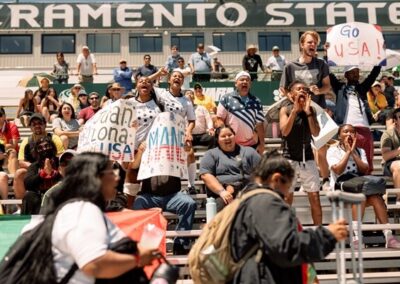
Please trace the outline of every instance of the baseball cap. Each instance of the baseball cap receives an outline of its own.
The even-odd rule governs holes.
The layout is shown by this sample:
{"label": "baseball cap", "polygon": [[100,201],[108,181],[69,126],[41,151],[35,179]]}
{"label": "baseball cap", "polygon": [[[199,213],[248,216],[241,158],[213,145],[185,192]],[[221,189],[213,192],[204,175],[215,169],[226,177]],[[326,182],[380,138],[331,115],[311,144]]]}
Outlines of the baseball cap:
{"label": "baseball cap", "polygon": [[272,51],[279,50],[280,50],[278,46],[273,46],[272,49]]}
{"label": "baseball cap", "polygon": [[85,90],[83,89],[81,89],[78,94],[78,98],[80,96],[87,96],[87,94]]}
{"label": "baseball cap", "polygon": [[235,77],[235,81],[237,81],[240,77],[244,76],[250,78],[250,74],[248,72],[244,71],[240,71]]}
{"label": "baseball cap", "polygon": [[38,113],[35,113],[30,117],[29,122],[29,126],[31,125],[32,121],[36,119],[37,120],[41,120],[45,125],[46,123],[46,121],[42,114]]}
{"label": "baseball cap", "polygon": [[197,46],[197,48],[204,48],[204,44],[203,43],[199,43]]}
{"label": "baseball cap", "polygon": [[68,156],[72,156],[73,157],[77,155],[77,151],[70,149],[65,150],[60,156],[59,159],[60,164],[64,162],[66,161],[64,160],[66,160]]}
{"label": "baseball cap", "polygon": [[88,46],[84,45],[86,46],[82,46],[82,50],[85,49],[90,50]]}
{"label": "baseball cap", "polygon": [[127,60],[125,59],[120,59],[119,63],[127,63]]}
{"label": "baseball cap", "polygon": [[202,89],[202,85],[199,83],[195,83],[193,87],[195,89],[200,88],[198,89]]}
{"label": "baseball cap", "polygon": [[348,65],[347,67],[346,65],[343,72],[344,74],[350,71],[355,69],[359,69],[359,67],[355,65]]}
{"label": "baseball cap", "polygon": [[371,87],[373,87],[377,86],[381,87],[381,84],[377,81],[375,81],[372,85]]}
{"label": "baseball cap", "polygon": [[78,88],[83,89],[83,86],[80,84],[74,84],[72,88]]}

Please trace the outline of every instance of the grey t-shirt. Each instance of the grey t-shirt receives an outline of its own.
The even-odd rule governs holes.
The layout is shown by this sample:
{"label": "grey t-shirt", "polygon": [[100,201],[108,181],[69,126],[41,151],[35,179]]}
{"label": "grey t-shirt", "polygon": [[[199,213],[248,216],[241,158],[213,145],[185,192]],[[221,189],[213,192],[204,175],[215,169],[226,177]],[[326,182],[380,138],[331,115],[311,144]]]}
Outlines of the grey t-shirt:
{"label": "grey t-shirt", "polygon": [[[286,88],[295,80],[303,82],[306,86],[317,85],[319,88],[322,87],[322,81],[325,77],[329,76],[329,67],[324,60],[317,58],[313,58],[311,62],[306,64],[304,63],[300,63],[298,60],[290,62],[286,65],[285,65],[283,73],[281,78],[280,85]],[[316,103],[323,108],[327,108],[326,107],[325,95],[312,95],[312,100]]]}
{"label": "grey t-shirt", "polygon": [[[69,121],[68,122],[58,117],[52,121],[53,131],[55,130],[53,129],[59,128],[63,131],[78,131],[80,126],[77,119],[72,119]],[[79,137],[77,136],[75,137],[69,137],[69,148],[71,149],[77,146]]]}
{"label": "grey t-shirt", "polygon": [[197,72],[203,72],[207,73],[211,71],[212,70],[211,65],[211,57],[206,53],[200,54],[197,52],[192,54],[189,60],[189,62],[194,68],[196,73]]}
{"label": "grey t-shirt", "polygon": [[250,147],[242,146],[237,145],[235,151],[230,153],[222,151],[219,147],[209,150],[206,152],[201,160],[200,165],[199,175],[209,173],[216,177],[221,184],[231,184],[241,180],[242,178],[240,163],[242,164],[243,174],[245,179],[249,179],[254,167],[260,162],[260,157],[256,150]]}

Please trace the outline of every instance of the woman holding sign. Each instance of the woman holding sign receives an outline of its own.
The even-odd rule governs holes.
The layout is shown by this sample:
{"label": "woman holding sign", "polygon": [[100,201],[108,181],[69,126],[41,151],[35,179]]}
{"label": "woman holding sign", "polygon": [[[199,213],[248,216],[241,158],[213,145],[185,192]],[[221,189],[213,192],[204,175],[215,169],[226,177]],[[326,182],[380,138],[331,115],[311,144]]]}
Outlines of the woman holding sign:
{"label": "woman holding sign", "polygon": [[137,175],[140,164],[141,155],[145,149],[145,142],[149,131],[157,115],[163,111],[163,106],[158,101],[154,93],[152,80],[145,76],[141,76],[136,83],[136,88],[135,97],[130,99],[135,101],[136,115],[136,119],[133,125],[136,129],[135,142],[135,160],[130,164],[126,173],[126,177],[124,187],[124,192],[128,197],[128,206],[130,208],[134,200],[134,196],[136,196],[140,188],[140,184],[137,180]]}
{"label": "woman holding sign", "polygon": [[[193,222],[196,205],[195,201],[188,195],[181,191],[181,177],[167,175],[155,174],[142,180],[141,194],[137,196],[134,205],[135,210],[147,209],[157,207],[161,208],[165,211],[177,214],[179,219],[176,230],[191,230]],[[184,118],[187,122],[184,137],[185,148],[190,148],[192,139],[192,131],[194,127],[195,116],[192,103],[183,95],[181,88],[184,80],[182,73],[178,71],[173,71],[169,78],[169,89],[155,89],[156,96],[164,108],[166,112],[177,114]],[[176,238],[173,247],[174,254],[187,254],[189,247],[189,240],[185,238]],[[170,117],[172,123],[176,122],[175,118],[172,114]],[[175,129],[179,129],[177,124]],[[179,147],[175,144],[175,149]],[[152,151],[150,155],[155,153]]]}

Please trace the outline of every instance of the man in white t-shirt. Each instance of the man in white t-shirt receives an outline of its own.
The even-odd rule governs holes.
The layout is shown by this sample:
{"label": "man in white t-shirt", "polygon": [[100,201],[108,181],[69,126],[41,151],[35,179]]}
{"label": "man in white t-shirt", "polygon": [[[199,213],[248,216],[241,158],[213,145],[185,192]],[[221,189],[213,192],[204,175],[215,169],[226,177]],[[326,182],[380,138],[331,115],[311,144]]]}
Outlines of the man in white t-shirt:
{"label": "man in white t-shirt", "polygon": [[82,53],[78,55],[77,62],[77,70],[76,75],[79,75],[79,83],[93,83],[93,75],[97,75],[97,68],[95,59],[94,55],[90,53],[88,46],[83,46],[82,49]]}
{"label": "man in white t-shirt", "polygon": [[271,81],[280,81],[285,64],[286,66],[286,61],[284,56],[280,55],[280,50],[278,46],[273,46],[272,51],[273,55],[272,56],[268,58],[266,65],[267,68],[271,70]]}

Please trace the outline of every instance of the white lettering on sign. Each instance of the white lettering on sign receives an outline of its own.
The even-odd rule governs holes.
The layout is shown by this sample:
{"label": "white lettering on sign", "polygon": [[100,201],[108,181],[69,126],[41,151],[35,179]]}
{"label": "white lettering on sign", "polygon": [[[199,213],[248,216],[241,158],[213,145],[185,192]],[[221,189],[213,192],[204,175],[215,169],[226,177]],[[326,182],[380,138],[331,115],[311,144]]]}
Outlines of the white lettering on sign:
{"label": "white lettering on sign", "polygon": [[173,14],[168,10],[161,4],[150,4],[150,5],[153,9],[153,24],[155,27],[159,27],[163,26],[163,21],[162,21],[164,17],[174,26],[182,26],[182,4],[175,4],[173,5],[174,9],[174,13]]}
{"label": "white lettering on sign", "polygon": [[373,24],[377,24],[376,9],[385,7],[386,5],[386,3],[361,3],[356,7],[360,8],[364,8],[367,9],[368,13],[368,23]]}
{"label": "white lettering on sign", "polygon": [[398,1],[397,3],[393,3],[389,6],[388,10],[389,14],[389,18],[392,23],[395,24],[400,24],[400,4]]}
{"label": "white lettering on sign", "polygon": [[36,18],[39,14],[39,10],[36,6],[32,5],[9,5],[11,17],[11,28],[19,28],[21,23],[21,21],[25,21],[30,27],[35,28],[40,28],[39,24],[36,20]]}
{"label": "white lettering on sign", "polygon": [[325,5],[322,3],[300,3],[295,6],[296,9],[304,9],[305,11],[305,13],[306,25],[315,25],[315,9],[319,9],[323,7]]}
{"label": "white lettering on sign", "polygon": [[206,22],[205,11],[208,9],[212,9],[217,5],[215,4],[209,3],[211,4],[199,4],[193,3],[195,4],[190,4],[185,8],[188,10],[192,9],[196,10],[196,25],[199,26],[206,26]]}
{"label": "white lettering on sign", "polygon": [[[327,24],[330,25],[335,25],[335,20],[337,17],[342,18],[344,18],[345,22],[353,22],[354,20],[354,13],[353,6],[349,3],[337,3],[339,4],[333,3],[329,3],[331,4],[328,4],[326,9],[327,19]],[[339,11],[336,9],[340,9]]]}
{"label": "white lettering on sign", "polygon": [[136,10],[140,10],[146,5],[142,4],[122,4],[120,5],[119,5],[116,12],[117,16],[117,23],[122,26],[125,27],[142,27],[145,23],[145,21],[133,20],[136,19],[142,19],[142,13],[140,12],[132,12]]}
{"label": "white lettering on sign", "polygon": [[69,28],[73,27],[73,9],[71,5],[63,4],[61,5],[50,5],[45,8],[44,13],[48,17],[45,17],[44,26],[47,27],[53,27],[53,22],[55,19],[59,19],[64,20],[64,22],[63,26]]}
{"label": "white lettering on sign", "polygon": [[[294,5],[290,3],[277,4],[273,4],[267,5],[266,10],[267,14],[273,16],[267,23],[266,25],[269,26],[279,26],[283,25],[287,26],[293,24],[294,20],[294,16],[291,13],[278,10],[279,9],[288,9],[290,8]],[[277,19],[273,17],[277,17],[279,19]]]}
{"label": "white lettering on sign", "polygon": [[[217,20],[222,24],[226,26],[232,27],[241,25],[246,20],[247,16],[247,12],[245,8],[241,5],[237,3],[226,3],[218,7],[216,14]],[[236,10],[238,14],[238,18],[235,20],[228,19],[226,16],[226,11],[229,9],[234,9]]]}
{"label": "white lettering on sign", "polygon": [[93,19],[95,20],[101,18],[102,18],[102,26],[105,27],[111,27],[111,5],[107,4],[101,5],[96,9],[92,8],[90,5],[82,4],[78,4],[77,7],[79,8],[80,12],[80,26],[83,27],[89,27],[89,16]]}

